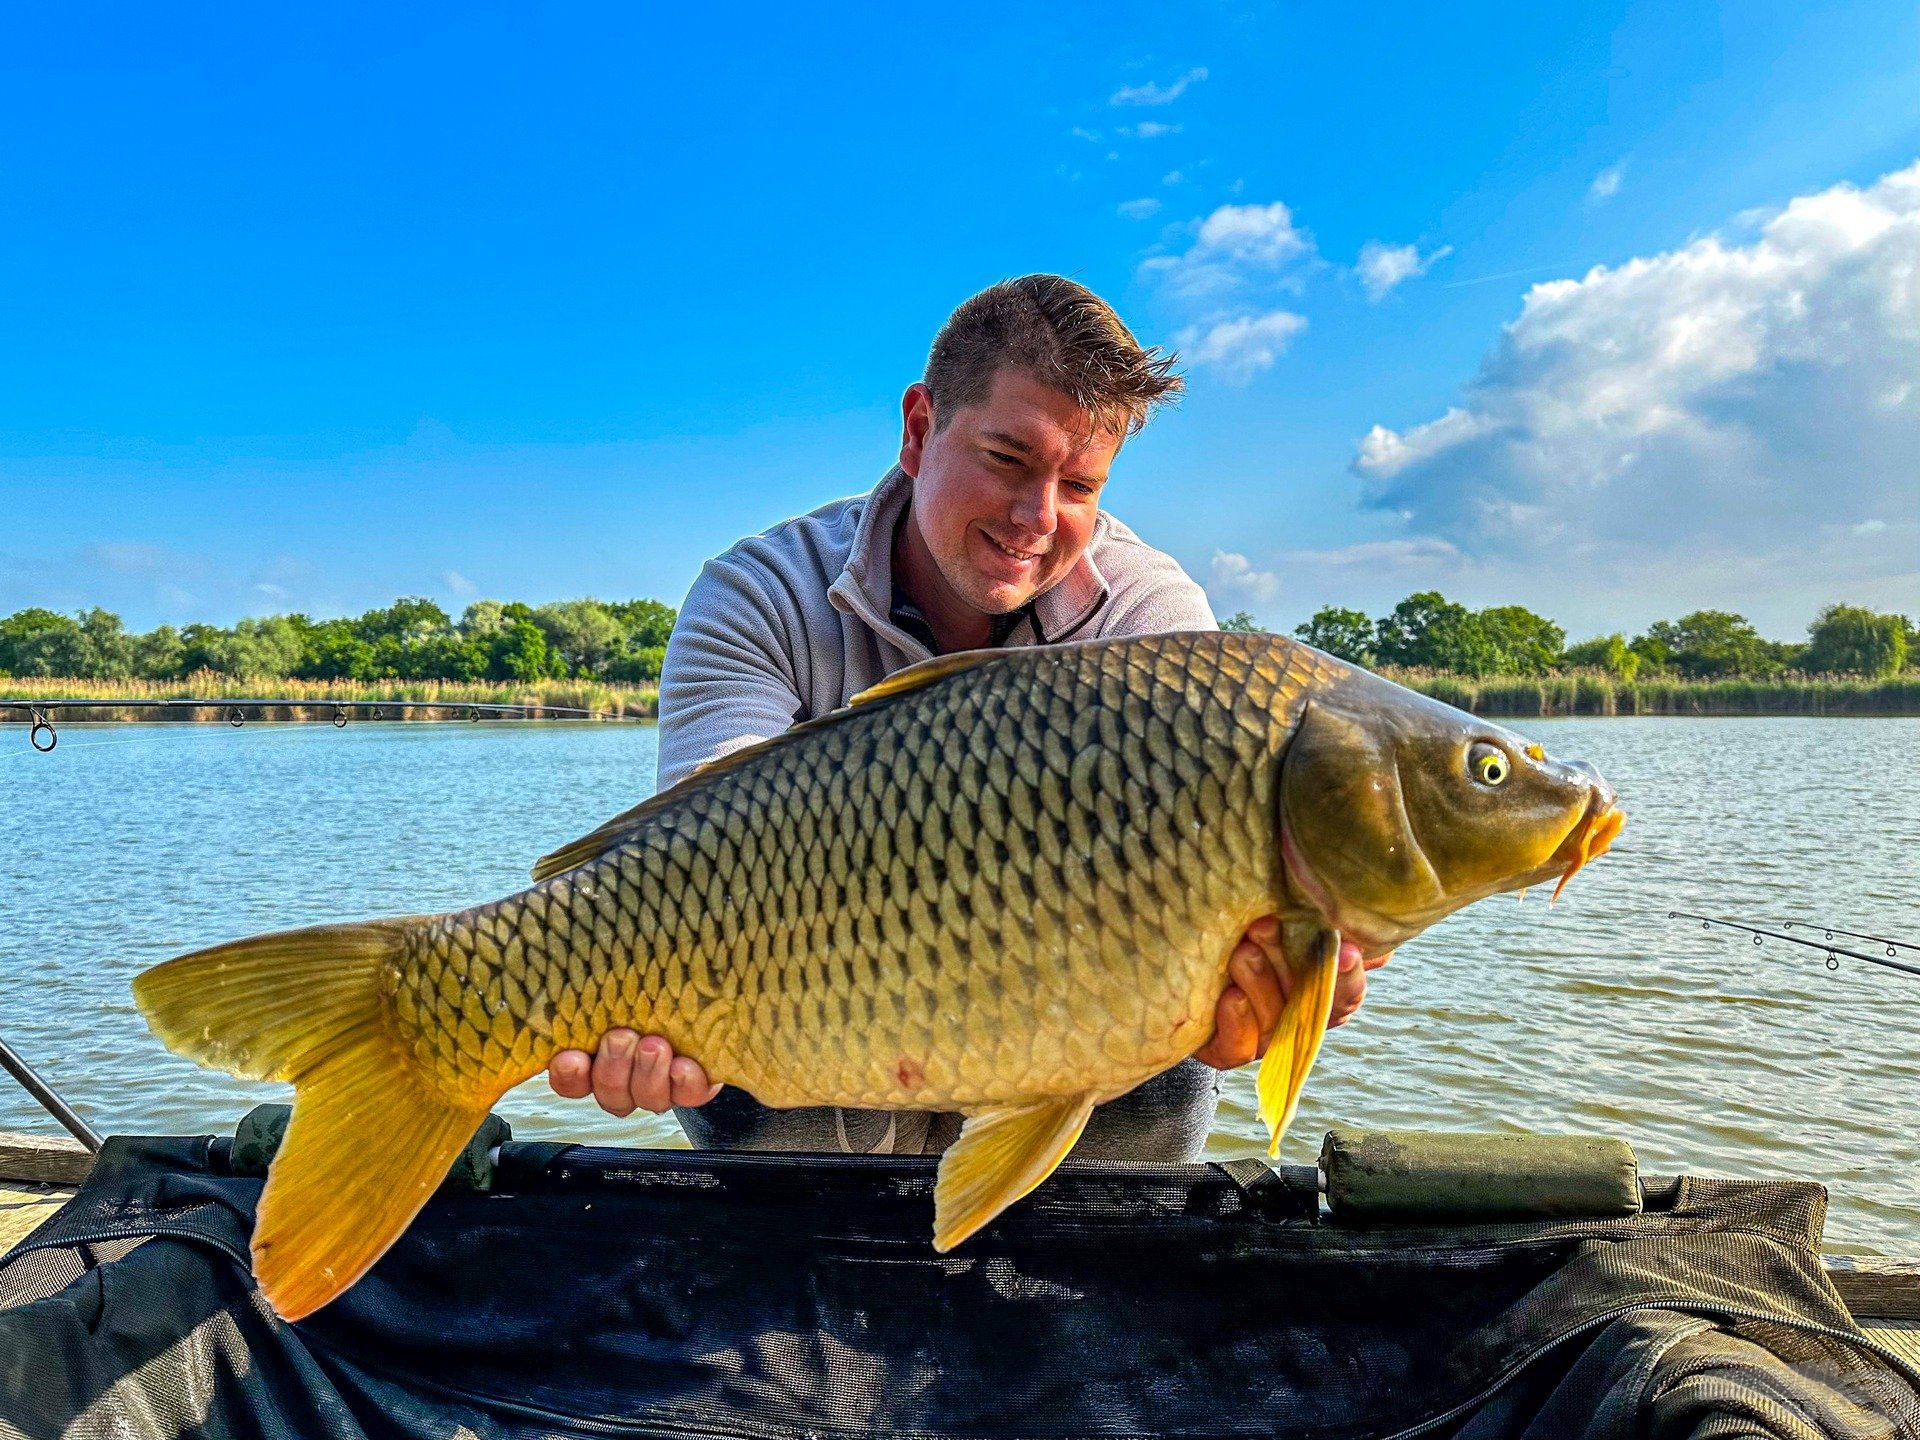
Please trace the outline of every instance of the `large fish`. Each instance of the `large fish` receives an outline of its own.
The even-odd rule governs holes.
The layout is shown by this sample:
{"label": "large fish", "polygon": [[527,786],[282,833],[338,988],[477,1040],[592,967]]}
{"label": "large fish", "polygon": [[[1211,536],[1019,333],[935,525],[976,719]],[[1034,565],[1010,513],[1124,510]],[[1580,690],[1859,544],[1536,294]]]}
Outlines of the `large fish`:
{"label": "large fish", "polygon": [[1290,999],[1258,1077],[1259,1104],[1276,1149],[1326,1028],[1341,937],[1379,954],[1474,899],[1574,873],[1623,823],[1611,790],[1588,766],[1554,761],[1513,734],[1286,639],[1248,634],[1183,634],[945,656],[893,676],[840,711],[728,756],[538,863],[532,889],[460,912],[303,929],[233,942],[160,964],[133,982],[139,1009],[175,1051],[241,1076],[294,1083],[294,1115],[260,1201],[252,1253],[263,1292],[284,1317],[306,1315],[354,1282],[410,1222],[493,1103],[565,1047],[591,1047],[615,1025],[655,1033],[765,1104],[961,1110],[968,1117],[936,1180],[934,1244],[949,1249],[1042,1181],[1074,1146],[1092,1108],[1179,1062],[1208,1040],[1231,952],[1253,918],[1277,912],[1293,977]]}

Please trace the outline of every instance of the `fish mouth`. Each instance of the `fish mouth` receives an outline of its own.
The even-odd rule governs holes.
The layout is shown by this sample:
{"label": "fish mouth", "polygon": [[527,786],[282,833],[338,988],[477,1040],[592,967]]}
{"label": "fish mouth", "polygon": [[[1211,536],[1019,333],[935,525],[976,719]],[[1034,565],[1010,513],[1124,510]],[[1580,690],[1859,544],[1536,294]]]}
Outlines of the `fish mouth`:
{"label": "fish mouth", "polygon": [[1556,901],[1573,876],[1588,863],[1607,851],[1626,823],[1626,817],[1609,790],[1597,787],[1591,794],[1588,806],[1558,847],[1549,863],[1549,867],[1565,867],[1551,897]]}

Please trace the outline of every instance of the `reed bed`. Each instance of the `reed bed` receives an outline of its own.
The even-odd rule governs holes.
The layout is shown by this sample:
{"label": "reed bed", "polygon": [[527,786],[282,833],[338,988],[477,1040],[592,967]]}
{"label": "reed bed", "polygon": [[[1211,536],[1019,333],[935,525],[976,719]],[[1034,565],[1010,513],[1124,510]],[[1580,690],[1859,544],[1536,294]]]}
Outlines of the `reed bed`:
{"label": "reed bed", "polygon": [[[1911,673],[1885,680],[1824,676],[1702,680],[1664,679],[1624,682],[1604,671],[1571,671],[1542,676],[1467,676],[1446,672],[1384,668],[1382,675],[1475,714],[1504,717],[1653,715],[1688,716],[1920,716],[1920,675]],[[212,700],[287,699],[294,704],[250,709],[249,718],[308,721],[330,719],[329,704],[341,701],[406,701],[449,705],[502,704],[583,709],[608,717],[650,719],[657,717],[658,687],[613,685],[583,680],[507,682],[300,680],[229,676],[203,671],[179,681],[0,678],[0,699],[152,700],[189,697]],[[165,712],[115,709],[66,712],[59,723],[164,719],[225,721],[225,711]],[[433,714],[398,712],[393,718],[433,719]],[[25,719],[24,713],[7,712],[0,720]]]}
{"label": "reed bed", "polygon": [[1762,679],[1659,679],[1625,682],[1604,671],[1572,671],[1543,676],[1470,677],[1447,672],[1383,669],[1381,673],[1400,683],[1475,714],[1504,717],[1655,715],[1683,716],[1920,716],[1920,675],[1907,674],[1884,681],[1842,676],[1787,676]]}
{"label": "reed bed", "polygon": [[[544,715],[549,707],[587,710],[608,718],[651,719],[657,716],[657,686],[621,686],[586,680],[508,682],[306,680],[263,677],[235,677],[202,670],[177,681],[129,679],[0,678],[0,700],[162,700],[183,698],[244,701],[270,697],[294,703],[248,708],[248,719],[306,721],[327,720],[338,702],[412,702],[449,705],[504,704],[530,706],[537,718],[570,718]],[[94,721],[226,721],[225,710],[159,711],[131,707],[65,711],[56,718],[61,725]],[[382,719],[447,719],[430,712],[398,711]],[[26,719],[23,712],[0,712],[0,722]]]}

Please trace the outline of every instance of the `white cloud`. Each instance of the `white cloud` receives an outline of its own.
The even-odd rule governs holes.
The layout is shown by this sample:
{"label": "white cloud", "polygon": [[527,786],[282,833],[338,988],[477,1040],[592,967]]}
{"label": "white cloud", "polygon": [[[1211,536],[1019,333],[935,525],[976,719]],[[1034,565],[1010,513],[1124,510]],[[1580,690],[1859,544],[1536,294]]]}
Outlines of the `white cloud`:
{"label": "white cloud", "polygon": [[1425,274],[1434,263],[1451,253],[1452,246],[1442,246],[1422,256],[1415,245],[1389,245],[1376,240],[1370,240],[1361,247],[1355,267],[1370,301],[1377,301],[1402,282]]}
{"label": "white cloud", "polygon": [[1176,169],[1168,172],[1162,177],[1161,184],[1171,186],[1181,183],[1184,178],[1182,171]]}
{"label": "white cloud", "polygon": [[1448,541],[1476,563],[1606,585],[1618,596],[1669,595],[1689,609],[1717,585],[1746,594],[1734,607],[1792,631],[1805,624],[1819,595],[1876,594],[1880,603],[1920,603],[1920,562],[1908,521],[1873,529],[1874,522],[1920,510],[1920,394],[1907,378],[1920,373],[1920,163],[1861,188],[1845,184],[1794,199],[1740,245],[1712,235],[1667,252],[1536,286],[1466,388],[1464,404],[1402,432],[1377,424],[1360,443],[1353,464],[1370,506],[1399,515],[1413,534]]}
{"label": "white cloud", "polygon": [[1102,138],[1101,132],[1083,127],[1077,126],[1072,128],[1070,132],[1072,136],[1090,142],[1099,142]]}
{"label": "white cloud", "polygon": [[[186,558],[161,546],[139,542],[100,542],[88,546],[83,553],[87,563],[113,573],[129,575],[174,575]],[[195,563],[196,573],[203,573],[203,568]]]}
{"label": "white cloud", "polygon": [[1148,219],[1160,211],[1162,203],[1158,198],[1146,197],[1122,202],[1116,207],[1119,214],[1126,218],[1137,220]]}
{"label": "white cloud", "polygon": [[1219,595],[1258,602],[1271,601],[1278,593],[1281,585],[1276,574],[1256,569],[1244,554],[1216,550],[1212,559],[1208,589]]}
{"label": "white cloud", "polygon": [[1194,67],[1164,86],[1150,82],[1135,86],[1123,86],[1110,97],[1109,103],[1116,106],[1135,105],[1162,105],[1174,101],[1192,85],[1208,78],[1208,70],[1204,67]]}
{"label": "white cloud", "polygon": [[1588,190],[1588,199],[1597,201],[1610,198],[1618,192],[1624,177],[1625,161],[1620,161],[1603,169],[1593,179]]}
{"label": "white cloud", "polygon": [[1312,256],[1312,236],[1295,225],[1289,206],[1278,201],[1263,205],[1226,205],[1217,208],[1197,224],[1194,241],[1182,254],[1151,257],[1140,266],[1143,274],[1158,278],[1175,296],[1192,297],[1220,296],[1269,285],[1283,277],[1292,263]]}
{"label": "white cloud", "polygon": [[1460,551],[1447,541],[1432,537],[1359,542],[1332,549],[1292,551],[1287,555],[1289,567],[1311,565],[1328,569],[1363,568],[1402,569],[1453,563],[1460,558]]}
{"label": "white cloud", "polygon": [[1143,139],[1152,139],[1179,132],[1182,127],[1153,121],[1142,121],[1135,125],[1118,127],[1117,133],[1130,138]]}
{"label": "white cloud", "polygon": [[1239,316],[1184,328],[1173,337],[1176,349],[1189,366],[1217,368],[1232,382],[1243,383],[1272,365],[1286,349],[1295,335],[1307,327],[1306,318],[1285,310],[1264,314]]}
{"label": "white cloud", "polygon": [[444,572],[441,578],[448,590],[457,597],[468,598],[477,595],[478,589],[474,584],[458,571],[450,569]]}

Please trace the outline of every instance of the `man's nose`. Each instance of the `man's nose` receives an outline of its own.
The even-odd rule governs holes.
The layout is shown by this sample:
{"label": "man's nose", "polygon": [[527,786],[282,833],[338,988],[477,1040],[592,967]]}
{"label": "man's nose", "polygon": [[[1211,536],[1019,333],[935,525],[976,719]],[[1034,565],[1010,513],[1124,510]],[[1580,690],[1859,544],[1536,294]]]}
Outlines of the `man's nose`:
{"label": "man's nose", "polygon": [[1057,486],[1053,480],[1045,480],[1023,487],[1015,502],[1011,517],[1015,524],[1034,534],[1045,536],[1053,534],[1057,523]]}

